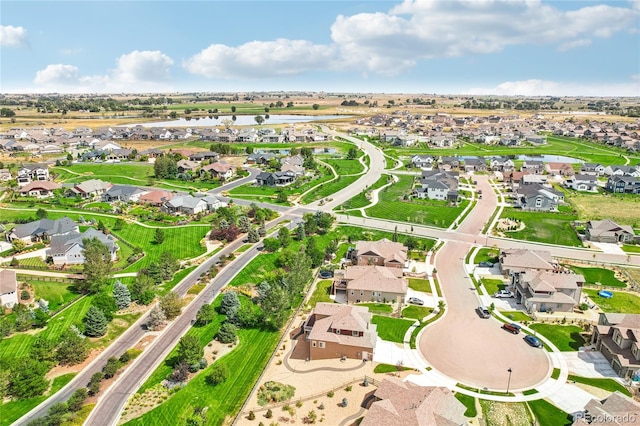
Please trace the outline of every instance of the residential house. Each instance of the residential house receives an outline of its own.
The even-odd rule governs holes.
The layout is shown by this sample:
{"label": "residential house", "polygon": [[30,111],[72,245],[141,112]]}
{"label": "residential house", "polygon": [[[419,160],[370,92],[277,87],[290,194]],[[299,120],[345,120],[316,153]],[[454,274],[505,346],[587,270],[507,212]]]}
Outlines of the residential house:
{"label": "residential house", "polygon": [[394,144],[399,146],[408,147],[415,145],[416,142],[418,142],[418,136],[413,134],[402,134],[397,137],[397,138]]}
{"label": "residential house", "polygon": [[525,249],[504,249],[499,256],[499,262],[501,273],[508,276],[523,272],[530,270],[537,271],[560,271],[561,269],[557,262],[551,256],[550,252],[546,251],[542,251]]}
{"label": "residential house", "polygon": [[250,154],[247,158],[245,162],[245,164],[269,164],[270,160],[278,157],[275,154],[266,152],[268,153],[258,153]]}
{"label": "residential house", "polygon": [[429,138],[429,143],[434,146],[439,147],[452,147],[455,141],[455,136],[451,135],[434,135]]}
{"label": "residential house", "polygon": [[360,241],[356,242],[355,249],[350,254],[353,264],[361,266],[374,265],[397,268],[404,268],[407,260],[407,248],[401,243],[391,241],[385,238],[377,241]]}
{"label": "residential house", "polygon": [[465,415],[466,407],[457,399],[452,391],[445,387],[437,386],[421,386],[411,382],[392,377],[386,377],[379,385],[375,391],[373,401],[359,426],[441,426],[468,425]]}
{"label": "residential house", "polygon": [[406,278],[403,278],[403,271],[399,268],[388,268],[383,266],[373,265],[365,266],[349,266],[345,269],[335,271],[332,293],[336,295],[336,300],[344,300],[345,295],[347,303],[374,302],[385,302],[404,303],[404,299],[408,288],[408,282]]}
{"label": "residential house", "polygon": [[499,142],[501,146],[502,145],[510,147],[515,146],[520,146],[521,144],[521,139],[519,136],[511,135],[502,135]]}
{"label": "residential house", "polygon": [[582,289],[586,279],[581,275],[570,273],[563,273],[556,271],[527,271],[514,274],[513,279],[514,292],[516,300],[524,306],[528,312],[544,312],[548,311],[567,312],[572,312],[575,306],[581,303]]}
{"label": "residential house", "polygon": [[574,176],[575,172],[571,164],[568,163],[556,162],[545,163],[545,168],[546,172],[553,175],[566,176]]}
{"label": "residential house", "polygon": [[409,164],[413,167],[431,169],[435,160],[434,160],[432,156],[428,155],[414,155],[411,159]]}
{"label": "residential house", "polygon": [[235,171],[235,167],[234,166],[223,161],[217,161],[213,163],[205,166],[203,166],[200,170],[201,177],[202,176],[208,173],[213,178],[225,180],[230,179],[233,175]]}
{"label": "residential house", "polygon": [[368,312],[368,308],[363,307],[323,302],[319,302],[302,326],[309,346],[309,360],[336,359],[349,358],[353,359],[372,360],[375,349],[377,338],[376,325],[371,322],[372,314]]}
{"label": "residential house", "polygon": [[262,142],[269,143],[283,143],[284,141],[284,136],[281,134],[272,133],[270,134],[266,134],[262,135]]}
{"label": "residential house", "polygon": [[195,162],[200,162],[205,160],[210,161],[217,161],[219,157],[219,154],[215,152],[210,151],[206,151],[204,152],[200,152],[189,155],[189,160]]}
{"label": "residential house", "polygon": [[582,192],[598,192],[597,178],[595,175],[577,174],[572,176],[567,180],[564,183],[565,186],[574,190]]}
{"label": "residential house", "polygon": [[434,200],[445,200],[451,203],[457,203],[459,198],[458,187],[458,180],[459,176],[458,172],[434,170],[422,170],[421,187],[414,189],[413,195],[418,198],[426,198]]}
{"label": "residential house", "polygon": [[614,165],[612,166],[608,166],[604,168],[604,175],[609,176],[627,176],[640,177],[640,168],[632,166],[618,166]]}
{"label": "residential house", "polygon": [[24,224],[17,224],[6,236],[8,242],[19,239],[28,244],[39,241],[45,241],[55,235],[62,235],[74,232],[79,232],[79,228],[77,223],[67,217],[53,220],[51,219],[42,219]]}
{"label": "residential house", "polygon": [[640,180],[632,176],[616,176],[618,175],[609,177],[606,183],[605,187],[609,192],[616,193],[621,193],[640,194]]}
{"label": "residential house", "polygon": [[142,195],[138,199],[138,203],[150,205],[156,207],[161,207],[165,203],[170,200],[175,196],[175,193],[169,191],[163,190],[154,190]]}
{"label": "residential house", "polygon": [[186,196],[177,196],[164,203],[163,209],[169,213],[176,214],[183,213],[181,214],[193,215],[205,212],[215,211],[220,207],[228,205],[212,195],[198,196],[184,195]]}
{"label": "residential house", "polygon": [[282,165],[281,166],[281,172],[293,172],[297,177],[305,175],[306,169],[302,166],[294,164],[286,163]]}
{"label": "residential house", "polygon": [[34,181],[46,181],[50,179],[48,167],[46,164],[25,164],[18,170],[16,179],[19,186],[24,186]]}
{"label": "residential house", "polygon": [[572,426],[600,425],[601,426],[636,426],[640,420],[640,402],[628,397],[619,391],[615,391],[603,400],[593,399],[586,404],[583,412],[574,413],[574,422]]}
{"label": "residential house", "polygon": [[0,169],[0,182],[6,182],[11,180],[12,178],[11,172],[7,169]]}
{"label": "residential house", "polygon": [[636,314],[606,313],[600,313],[598,324],[593,329],[593,333],[591,343],[595,346],[596,350],[600,351],[609,362],[614,371],[621,377],[627,379],[631,379],[640,373],[640,315]]}
{"label": "residential house", "polygon": [[79,183],[75,185],[66,192],[72,196],[78,196],[84,199],[91,199],[99,197],[111,188],[112,184],[98,179],[92,179]]}
{"label": "residential house", "polygon": [[133,186],[127,185],[112,185],[107,191],[102,194],[102,201],[107,202],[121,201],[124,202],[138,202],[140,197],[141,196],[149,192],[149,190]]}
{"label": "residential house", "polygon": [[633,228],[628,225],[620,225],[609,219],[599,220],[588,221],[585,230],[585,236],[586,240],[591,241],[605,243],[633,243],[636,238]]}
{"label": "residential house", "polygon": [[558,211],[558,206],[564,199],[563,193],[553,189],[545,187],[539,184],[530,184],[528,185],[521,185],[516,191],[516,198],[515,207],[525,210],[546,211]]}
{"label": "residential house", "polygon": [[581,166],[580,173],[584,175],[602,176],[604,173],[605,167],[600,164],[596,163],[583,163]]}
{"label": "residential house", "polygon": [[54,191],[60,188],[60,185],[50,181],[33,181],[22,187],[19,191],[22,196],[30,196],[40,198],[46,198],[54,196]]}
{"label": "residential house", "polygon": [[18,290],[16,272],[11,270],[0,270],[0,306],[4,306],[10,308],[19,303],[18,298]]}
{"label": "residential house", "polygon": [[196,161],[186,160],[182,159],[184,160],[179,160],[177,163],[177,169],[178,173],[182,174],[187,173],[193,173],[200,167],[200,163]]}
{"label": "residential house", "polygon": [[487,164],[484,158],[468,158],[464,160],[464,168],[465,172],[486,172],[487,168]]}
{"label": "residential house", "polygon": [[282,186],[287,185],[295,181],[297,175],[292,171],[280,171],[272,173],[268,172],[263,172],[259,173],[256,177],[256,182],[258,186]]}
{"label": "residential house", "polygon": [[50,243],[50,248],[46,250],[46,255],[51,257],[55,265],[84,264],[85,260],[84,251],[85,247],[84,240],[89,239],[96,238],[108,248],[112,261],[115,261],[117,257],[116,253],[119,248],[112,235],[105,235],[104,233],[93,228],[88,228],[84,233],[74,232],[62,235],[56,235],[51,237]]}
{"label": "residential house", "polygon": [[521,171],[526,171],[532,174],[542,174],[544,170],[544,164],[542,161],[532,160],[525,160],[521,168]]}
{"label": "residential house", "polygon": [[539,185],[546,186],[548,179],[546,175],[542,175],[530,174],[525,172],[521,177],[519,183],[519,187],[523,185],[530,185],[535,184]]}
{"label": "residential house", "polygon": [[526,141],[536,145],[542,145],[547,143],[547,138],[545,135],[529,134],[524,137]]}
{"label": "residential house", "polygon": [[452,170],[456,170],[459,168],[460,164],[460,159],[457,157],[445,156],[441,156],[438,162],[438,169],[448,171]]}
{"label": "residential house", "polygon": [[305,161],[303,156],[299,154],[298,155],[282,157],[280,160],[280,165],[288,164],[300,166],[303,166]]}

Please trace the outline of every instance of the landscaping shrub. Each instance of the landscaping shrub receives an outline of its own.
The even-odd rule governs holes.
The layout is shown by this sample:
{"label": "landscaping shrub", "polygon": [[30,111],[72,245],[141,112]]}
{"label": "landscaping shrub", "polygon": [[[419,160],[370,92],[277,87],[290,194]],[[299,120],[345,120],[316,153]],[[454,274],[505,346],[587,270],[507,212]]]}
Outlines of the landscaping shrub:
{"label": "landscaping shrub", "polygon": [[223,366],[215,365],[210,374],[206,378],[207,384],[214,386],[222,383],[227,380],[229,374],[227,369]]}
{"label": "landscaping shrub", "polygon": [[289,400],[295,395],[295,387],[277,382],[273,381],[268,381],[260,387],[258,394],[258,403],[262,406],[272,402],[277,402]]}

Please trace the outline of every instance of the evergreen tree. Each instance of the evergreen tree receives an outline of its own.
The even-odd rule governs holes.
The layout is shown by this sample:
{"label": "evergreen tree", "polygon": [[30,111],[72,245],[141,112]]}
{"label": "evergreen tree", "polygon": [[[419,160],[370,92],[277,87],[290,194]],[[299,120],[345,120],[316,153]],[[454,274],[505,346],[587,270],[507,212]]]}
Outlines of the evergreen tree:
{"label": "evergreen tree", "polygon": [[221,314],[227,315],[228,317],[232,317],[236,312],[240,306],[240,302],[237,294],[234,290],[225,292],[221,302],[220,308],[219,309]]}
{"label": "evergreen tree", "polygon": [[49,388],[49,380],[45,379],[45,375],[49,370],[49,366],[45,363],[36,360],[29,357],[25,357],[11,369],[12,372],[10,381],[9,392],[15,399],[26,399],[41,395]]}
{"label": "evergreen tree", "polygon": [[132,284],[130,292],[131,294],[131,299],[134,300],[143,305],[148,305],[153,300],[155,296],[154,287],[155,284],[152,278],[145,274],[139,273],[134,284]]}
{"label": "evergreen tree", "polygon": [[166,317],[162,309],[159,305],[155,305],[152,309],[149,314],[147,325],[147,328],[152,331],[160,329],[166,320]]}
{"label": "evergreen tree", "polygon": [[113,314],[118,310],[118,306],[113,296],[105,292],[101,292],[95,296],[91,304],[95,307],[99,309],[104,315],[108,323],[113,320]]}
{"label": "evergreen tree", "polygon": [[278,238],[280,242],[281,248],[285,248],[290,244],[291,240],[291,233],[289,229],[285,226],[286,227],[281,227],[278,232]]}
{"label": "evergreen tree", "polygon": [[250,219],[246,216],[241,216],[238,221],[238,226],[241,232],[246,233],[251,229],[251,224]]}
{"label": "evergreen tree", "polygon": [[180,267],[180,263],[177,259],[172,253],[168,252],[162,252],[159,258],[159,265],[161,272],[161,277],[163,281],[166,281],[172,279],[174,274]]}
{"label": "evergreen tree", "polygon": [[165,238],[165,234],[163,229],[159,228],[156,228],[153,242],[158,245],[163,243]]}
{"label": "evergreen tree", "polygon": [[36,338],[31,349],[30,356],[35,359],[39,361],[54,361],[56,358],[56,348],[57,344],[55,340],[49,339],[39,334]]}
{"label": "evergreen tree", "polygon": [[262,237],[266,236],[267,231],[264,223],[261,223],[259,227],[258,228],[258,234],[261,238]]}
{"label": "evergreen tree", "polygon": [[85,327],[85,335],[92,337],[98,337],[102,336],[106,334],[108,322],[103,312],[99,309],[92,305],[87,312],[83,320]]}
{"label": "evergreen tree", "polygon": [[305,228],[303,224],[300,224],[296,229],[296,239],[299,241],[303,241],[306,237],[306,233]]}
{"label": "evergreen tree", "polygon": [[258,231],[256,229],[252,229],[250,230],[249,231],[247,237],[248,242],[253,243],[254,243],[258,242],[260,238],[259,237]]}
{"label": "evergreen tree", "polygon": [[87,388],[77,388],[67,402],[68,410],[72,412],[76,412],[80,410],[80,409],[84,403],[88,396],[88,392]]}
{"label": "evergreen tree", "polygon": [[204,350],[201,346],[198,337],[191,335],[185,335],[179,341],[177,350],[178,354],[178,362],[184,362],[190,365],[194,364],[198,362],[203,358],[204,354]]}
{"label": "evergreen tree", "polygon": [[216,336],[216,337],[221,343],[226,344],[235,342],[237,338],[237,327],[233,324],[227,321],[225,321],[220,328]]}
{"label": "evergreen tree", "polygon": [[56,358],[61,365],[74,365],[82,362],[89,356],[89,343],[87,339],[81,336],[75,331],[72,329],[68,329],[59,336],[57,343]]}
{"label": "evergreen tree", "polygon": [[170,292],[163,296],[160,300],[159,304],[168,320],[172,320],[180,315],[183,304],[183,300],[176,292]]}
{"label": "evergreen tree", "polygon": [[203,304],[199,310],[196,316],[196,321],[198,325],[205,325],[210,323],[215,317],[215,310],[213,306],[209,304]]}
{"label": "evergreen tree", "polygon": [[129,307],[131,302],[131,294],[127,286],[123,285],[118,279],[114,285],[113,296],[115,300],[116,304],[120,310],[125,309]]}

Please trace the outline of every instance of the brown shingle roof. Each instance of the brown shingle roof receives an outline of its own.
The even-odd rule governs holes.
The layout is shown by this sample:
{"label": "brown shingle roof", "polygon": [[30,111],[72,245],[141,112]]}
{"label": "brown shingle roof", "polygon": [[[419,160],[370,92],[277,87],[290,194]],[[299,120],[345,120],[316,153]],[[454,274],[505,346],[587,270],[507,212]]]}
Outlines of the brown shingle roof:
{"label": "brown shingle roof", "polygon": [[353,266],[347,267],[343,279],[348,281],[347,285],[347,289],[373,291],[381,291],[395,293],[406,293],[408,285],[408,281],[402,277],[402,271],[398,268],[389,268],[375,265],[371,266]]}
{"label": "brown shingle roof", "polygon": [[393,260],[403,264],[406,262],[407,255],[406,248],[402,243],[393,242],[385,238],[377,241],[358,241],[355,248],[358,255],[363,255],[368,253],[384,258],[386,262]]}

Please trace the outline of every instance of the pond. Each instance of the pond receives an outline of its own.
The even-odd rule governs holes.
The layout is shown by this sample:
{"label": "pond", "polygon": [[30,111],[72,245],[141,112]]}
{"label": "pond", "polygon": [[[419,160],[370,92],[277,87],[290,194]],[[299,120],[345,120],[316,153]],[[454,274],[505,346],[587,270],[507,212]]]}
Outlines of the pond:
{"label": "pond", "polygon": [[[225,119],[232,120],[232,115],[219,115],[218,118],[201,117],[200,119],[193,118],[190,120],[183,118],[169,121],[142,123],[125,125],[131,127],[138,125],[145,127],[207,127],[222,126]],[[318,115],[314,116],[306,115],[270,115],[268,119],[265,119],[264,124],[289,124],[349,118],[353,116],[339,115]],[[255,115],[236,115],[236,119],[233,123],[234,126],[253,125],[257,125],[255,119]]]}

